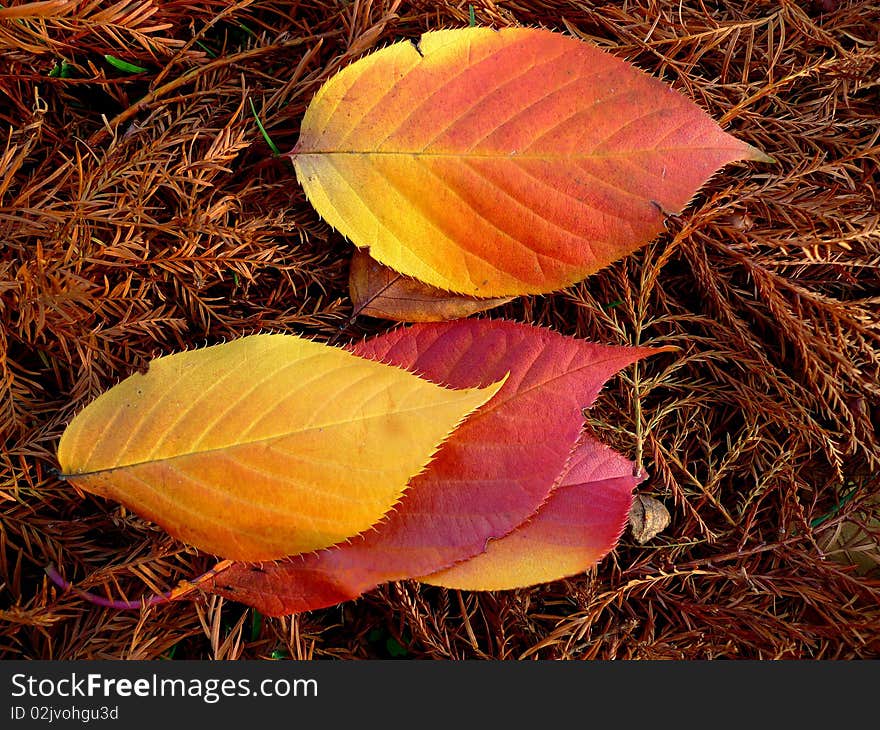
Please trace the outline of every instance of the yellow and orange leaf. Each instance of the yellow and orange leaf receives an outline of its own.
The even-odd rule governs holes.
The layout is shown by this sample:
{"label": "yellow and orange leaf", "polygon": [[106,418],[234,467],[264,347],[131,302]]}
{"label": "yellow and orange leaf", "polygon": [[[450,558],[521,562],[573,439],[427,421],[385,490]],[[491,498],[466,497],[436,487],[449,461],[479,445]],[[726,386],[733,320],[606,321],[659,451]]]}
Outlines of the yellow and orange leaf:
{"label": "yellow and orange leaf", "polygon": [[363,250],[355,250],[350,267],[349,288],[353,309],[356,314],[405,322],[424,322],[443,321],[462,318],[499,306],[509,301],[510,297],[479,299],[443,290],[402,275],[376,261]]}
{"label": "yellow and orange leaf", "polygon": [[347,351],[290,335],[255,335],[220,345],[158,358],[145,374],[136,373],[97,398],[71,421],[59,444],[58,459],[66,478],[86,491],[117,500],[180,539],[210,553],[238,560],[267,560],[328,547],[363,532],[381,519],[402,495],[410,479],[424,468],[438,447],[466,416],[492,397],[502,384],[455,390],[439,386],[402,369],[361,358]]}
{"label": "yellow and orange leaf", "polygon": [[291,154],[298,179],[318,214],[358,246],[369,248],[371,257],[399,272],[439,288],[473,296],[492,297],[549,292],[571,284],[626,255],[661,233],[665,213],[680,211],[708,178],[723,165],[741,159],[768,160],[767,155],[723,132],[709,116],[681,94],[625,62],[585,42],[546,30],[527,28],[468,28],[424,33],[418,44],[403,41],[364,57],[335,75],[318,91],[304,115],[300,137]]}

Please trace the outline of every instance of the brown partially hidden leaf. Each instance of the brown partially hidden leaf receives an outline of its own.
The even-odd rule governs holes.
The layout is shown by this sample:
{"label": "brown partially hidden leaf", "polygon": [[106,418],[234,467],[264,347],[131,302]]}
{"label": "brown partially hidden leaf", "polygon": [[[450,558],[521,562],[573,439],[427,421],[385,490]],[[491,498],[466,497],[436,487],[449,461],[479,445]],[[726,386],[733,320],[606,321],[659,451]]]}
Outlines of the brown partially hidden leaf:
{"label": "brown partially hidden leaf", "polygon": [[820,533],[818,542],[828,558],[843,565],[856,565],[856,573],[860,575],[880,575],[880,494],[865,503],[863,507],[847,515]]}
{"label": "brown partially hidden leaf", "polygon": [[670,524],[670,515],[663,503],[656,499],[648,496],[639,494],[634,498],[629,517],[629,523],[634,539],[640,544],[644,544],[664,530]]}
{"label": "brown partially hidden leaf", "polygon": [[485,299],[456,294],[421,282],[401,274],[373,259],[366,251],[357,249],[352,257],[349,278],[349,287],[354,313],[403,322],[427,322],[459,319],[509,302],[513,297],[505,297]]}

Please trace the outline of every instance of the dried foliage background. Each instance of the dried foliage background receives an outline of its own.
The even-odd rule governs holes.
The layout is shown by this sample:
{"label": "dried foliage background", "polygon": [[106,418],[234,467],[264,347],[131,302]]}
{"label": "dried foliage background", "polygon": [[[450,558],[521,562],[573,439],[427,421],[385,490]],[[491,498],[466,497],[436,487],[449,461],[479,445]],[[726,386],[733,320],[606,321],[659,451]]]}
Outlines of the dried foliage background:
{"label": "dried foliage background", "polygon": [[[880,658],[880,581],[877,574],[836,562],[835,538],[877,517],[880,403],[880,203],[878,197],[880,102],[880,5],[870,2],[643,0],[608,4],[559,0],[408,3],[397,0],[317,2],[122,1],[111,3],[50,1],[0,8],[0,501],[0,655],[10,658],[651,658]],[[274,156],[257,129],[254,111],[282,151],[293,147],[304,108],[320,84],[346,63],[384,44],[431,29],[468,25],[470,7],[478,24],[540,24],[590,39],[685,91],[733,133],[772,154],[779,164],[730,166],[713,180],[656,243],[579,285],[552,296],[521,299],[491,313],[606,342],[678,344],[680,352],[650,359],[614,381],[588,416],[595,432],[642,463],[650,474],[644,491],[667,503],[671,527],[643,546],[628,537],[597,569],[577,578],[512,593],[467,594],[403,583],[385,586],[352,603],[292,618],[270,619],[208,595],[132,612],[103,610],[49,584],[43,570],[51,562],[82,588],[133,599],[197,574],[212,563],[114,504],[76,493],[53,475],[55,444],[66,422],[93,397],[157,355],[264,330],[301,333],[338,342],[384,330],[389,324],[352,315],[346,280],[350,246],[318,220],[295,181],[289,160]],[[141,66],[144,72],[121,71],[104,54]],[[859,545],[870,559],[873,538],[863,533]]]}

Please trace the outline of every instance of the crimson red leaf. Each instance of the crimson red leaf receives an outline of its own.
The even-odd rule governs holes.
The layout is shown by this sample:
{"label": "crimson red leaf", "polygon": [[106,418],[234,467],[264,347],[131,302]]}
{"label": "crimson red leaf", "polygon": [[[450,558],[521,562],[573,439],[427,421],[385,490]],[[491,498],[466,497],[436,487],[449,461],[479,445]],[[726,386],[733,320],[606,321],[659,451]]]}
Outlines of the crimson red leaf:
{"label": "crimson red leaf", "polygon": [[633,501],[633,488],[646,477],[633,475],[634,463],[585,433],[578,443],[559,483],[553,489],[547,501],[529,521],[504,537],[489,543],[485,552],[442,571],[420,578],[421,582],[452,588],[471,590],[504,590],[553,581],[583,572],[595,564],[613,548],[625,528],[629,511]]}
{"label": "crimson red leaf", "polygon": [[471,387],[509,377],[499,392],[474,417],[467,419],[440,449],[428,469],[413,479],[405,499],[377,528],[340,546],[272,563],[235,565],[214,579],[212,591],[252,605],[270,616],[315,609],[351,599],[384,582],[431,573],[484,551],[488,540],[506,535],[534,513],[545,500],[564,467],[582,424],[581,409],[593,403],[603,383],[620,369],[657,350],[599,345],[555,333],[547,329],[504,321],[466,320],[446,323],[416,324],[351,347],[357,355],[411,369],[434,381],[453,387]]}

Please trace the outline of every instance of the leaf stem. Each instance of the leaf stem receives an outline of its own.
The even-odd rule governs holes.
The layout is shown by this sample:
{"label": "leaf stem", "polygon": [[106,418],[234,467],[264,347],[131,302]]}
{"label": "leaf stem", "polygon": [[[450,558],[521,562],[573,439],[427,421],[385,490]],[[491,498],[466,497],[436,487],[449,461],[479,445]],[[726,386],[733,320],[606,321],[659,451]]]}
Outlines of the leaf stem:
{"label": "leaf stem", "polygon": [[103,607],[119,610],[138,610],[145,607],[175,601],[188,595],[219,573],[231,566],[233,561],[229,560],[221,560],[214,567],[192,580],[184,580],[176,587],[167,591],[134,601],[110,599],[78,588],[64,578],[57,570],[53,564],[49,564],[45,569],[46,574],[53,583],[64,591],[72,591],[88,602]]}

